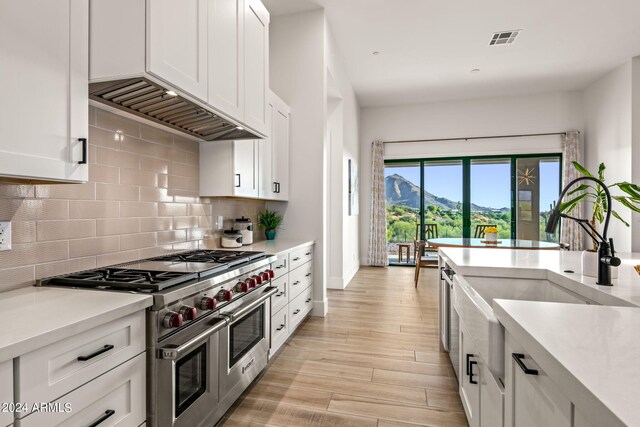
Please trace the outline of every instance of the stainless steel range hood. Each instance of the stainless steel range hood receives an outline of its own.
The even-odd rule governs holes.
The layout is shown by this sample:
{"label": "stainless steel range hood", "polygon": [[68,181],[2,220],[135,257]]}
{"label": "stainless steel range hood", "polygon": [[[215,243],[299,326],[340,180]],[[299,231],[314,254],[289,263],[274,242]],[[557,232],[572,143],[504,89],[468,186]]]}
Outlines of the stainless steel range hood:
{"label": "stainless steel range hood", "polygon": [[258,134],[250,132],[230,120],[219,115],[203,104],[184,96],[174,89],[163,85],[144,77],[138,77],[119,80],[92,83],[88,86],[90,99],[152,121],[206,141],[248,139],[258,139],[264,137]]}

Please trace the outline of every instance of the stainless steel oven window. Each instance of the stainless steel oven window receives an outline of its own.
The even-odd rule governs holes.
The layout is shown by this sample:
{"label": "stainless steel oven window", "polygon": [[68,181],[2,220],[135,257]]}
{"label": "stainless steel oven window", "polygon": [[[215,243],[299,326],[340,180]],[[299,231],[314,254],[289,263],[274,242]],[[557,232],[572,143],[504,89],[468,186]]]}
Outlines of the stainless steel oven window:
{"label": "stainless steel oven window", "polygon": [[202,395],[206,392],[207,370],[207,347],[205,343],[186,356],[176,362],[175,369],[175,416],[176,418],[186,410],[194,402]]}
{"label": "stainless steel oven window", "polygon": [[259,342],[265,338],[264,323],[264,304],[262,304],[238,321],[230,325],[229,365],[229,369],[234,366],[237,362]]}

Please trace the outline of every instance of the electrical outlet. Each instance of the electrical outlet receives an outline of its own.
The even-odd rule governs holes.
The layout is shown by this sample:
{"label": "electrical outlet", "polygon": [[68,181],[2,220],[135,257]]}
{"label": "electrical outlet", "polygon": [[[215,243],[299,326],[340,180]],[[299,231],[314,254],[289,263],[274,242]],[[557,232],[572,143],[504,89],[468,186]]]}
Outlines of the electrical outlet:
{"label": "electrical outlet", "polygon": [[11,250],[11,222],[7,221],[0,221],[0,251]]}

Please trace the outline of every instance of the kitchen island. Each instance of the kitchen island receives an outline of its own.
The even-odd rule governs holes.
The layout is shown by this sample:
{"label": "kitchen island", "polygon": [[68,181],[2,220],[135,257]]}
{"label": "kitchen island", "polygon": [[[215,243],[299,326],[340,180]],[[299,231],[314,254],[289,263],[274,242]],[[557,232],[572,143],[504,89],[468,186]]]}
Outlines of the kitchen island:
{"label": "kitchen island", "polygon": [[574,426],[631,425],[639,416],[622,396],[636,396],[639,390],[640,373],[629,367],[640,355],[631,332],[640,320],[640,277],[632,266],[640,263],[640,254],[620,254],[622,263],[611,287],[596,285],[596,278],[580,275],[580,252],[449,248],[441,248],[439,254],[441,271],[440,294],[440,333],[442,348],[449,352],[459,383],[459,393],[470,425],[561,425]]}

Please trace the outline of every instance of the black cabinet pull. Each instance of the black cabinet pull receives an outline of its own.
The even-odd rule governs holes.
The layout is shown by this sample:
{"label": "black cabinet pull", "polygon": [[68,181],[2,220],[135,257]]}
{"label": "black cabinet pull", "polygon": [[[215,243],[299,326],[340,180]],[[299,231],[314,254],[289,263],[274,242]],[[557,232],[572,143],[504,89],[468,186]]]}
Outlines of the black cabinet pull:
{"label": "black cabinet pull", "polygon": [[78,164],[87,164],[88,160],[88,142],[87,138],[79,138],[78,141],[80,141],[82,145],[82,160],[78,161]]}
{"label": "black cabinet pull", "polygon": [[523,361],[525,357],[525,355],[520,353],[513,353],[512,356],[518,365],[526,375],[538,375],[538,371],[539,370],[527,368]]}
{"label": "black cabinet pull", "polygon": [[115,414],[115,410],[108,409],[110,410],[105,411],[104,415],[101,416],[101,417],[87,427],[96,427],[102,423],[110,417]]}
{"label": "black cabinet pull", "polygon": [[241,187],[241,175],[239,174],[235,174],[235,175],[237,178],[237,185],[236,183],[235,187]]}
{"label": "black cabinet pull", "polygon": [[281,185],[278,181],[277,183],[277,192],[278,194],[281,193]]}
{"label": "black cabinet pull", "polygon": [[313,299],[309,298],[305,301],[307,303],[311,301]]}
{"label": "black cabinet pull", "polygon": [[115,346],[108,344],[110,345],[105,345],[104,347],[97,351],[86,356],[80,356],[76,359],[79,361],[87,361],[113,349],[114,347]]}
{"label": "black cabinet pull", "polygon": [[473,354],[466,354],[466,375],[469,375],[470,369],[470,358],[473,357]]}
{"label": "black cabinet pull", "polygon": [[299,282],[301,281],[296,281],[291,284],[294,286],[295,286],[301,283]]}
{"label": "black cabinet pull", "polygon": [[305,277],[307,277],[311,276],[311,272],[310,272],[306,274]]}
{"label": "black cabinet pull", "polygon": [[298,314],[300,311],[300,309],[298,309],[294,311],[293,314],[294,315]]}
{"label": "black cabinet pull", "polygon": [[469,380],[470,384],[478,384],[478,382],[473,380],[474,373],[473,372],[473,366],[477,365],[477,361],[470,361],[469,364]]}
{"label": "black cabinet pull", "polygon": [[311,255],[311,252],[306,252],[305,255],[307,256]]}
{"label": "black cabinet pull", "polygon": [[281,324],[280,327],[279,327],[275,330],[279,331],[282,330],[285,326],[285,324]]}
{"label": "black cabinet pull", "polygon": [[301,259],[299,257],[295,257],[295,259],[294,257],[292,261],[297,261]]}

